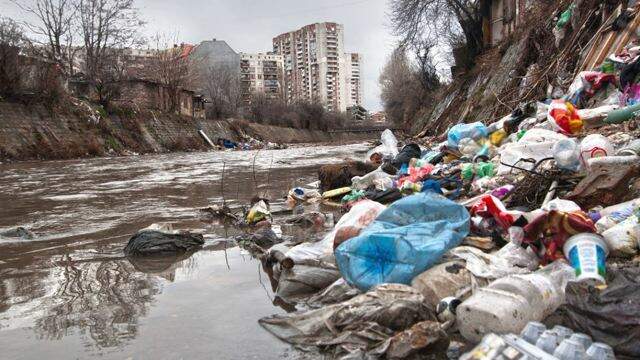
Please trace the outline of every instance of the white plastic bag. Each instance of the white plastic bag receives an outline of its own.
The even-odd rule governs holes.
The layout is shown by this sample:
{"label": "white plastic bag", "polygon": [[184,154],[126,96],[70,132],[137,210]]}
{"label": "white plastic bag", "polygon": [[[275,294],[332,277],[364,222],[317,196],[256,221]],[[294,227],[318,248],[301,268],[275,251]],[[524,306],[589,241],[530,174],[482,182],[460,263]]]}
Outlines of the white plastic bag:
{"label": "white plastic bag", "polygon": [[393,185],[393,176],[386,173],[380,168],[379,168],[361,177],[355,176],[357,177],[352,178],[352,189],[357,190],[365,190],[371,186],[371,184],[375,186],[377,190],[384,191],[392,187]]}
{"label": "white plastic bag", "polygon": [[311,260],[325,259],[328,257],[333,257],[333,246],[335,237],[338,232],[344,233],[349,232],[358,232],[371,223],[387,207],[377,202],[366,199],[355,204],[348,213],[343,216],[338,222],[332,231],[328,234],[320,241],[313,243],[304,243],[291,248],[286,254],[287,257],[292,259],[296,264]]}
{"label": "white plastic bag", "polygon": [[366,155],[365,162],[370,163],[371,161],[370,159],[372,155],[376,153],[380,154],[384,157],[388,157],[393,158],[398,155],[398,143],[397,139],[394,135],[391,130],[387,129],[381,134],[381,145],[369,151]]}
{"label": "white plastic bag", "polygon": [[[553,131],[535,128],[528,131],[525,134],[517,143],[510,143],[505,145],[500,152],[501,157],[500,161],[505,164],[512,165],[531,170],[534,165],[530,162],[524,162],[519,160],[526,159],[534,159],[536,162],[546,158],[552,158],[554,154],[553,149],[556,143],[561,140],[568,138],[564,135]],[[498,175],[504,175],[517,170],[505,165],[501,165],[498,169]]]}
{"label": "white plastic bag", "polygon": [[602,234],[613,256],[633,257],[638,251],[640,236],[640,229],[639,220],[636,215],[632,215],[625,220],[605,231]]}

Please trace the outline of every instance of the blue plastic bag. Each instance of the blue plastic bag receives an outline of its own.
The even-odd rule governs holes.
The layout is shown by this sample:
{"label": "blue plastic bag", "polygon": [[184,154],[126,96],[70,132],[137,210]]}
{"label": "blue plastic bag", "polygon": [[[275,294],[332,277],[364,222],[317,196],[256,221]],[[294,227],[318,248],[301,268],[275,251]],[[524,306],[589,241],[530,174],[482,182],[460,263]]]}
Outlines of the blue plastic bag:
{"label": "blue plastic bag", "polygon": [[457,150],[460,140],[470,138],[477,141],[477,140],[488,137],[489,134],[488,129],[483,123],[479,122],[474,122],[476,123],[464,124],[464,123],[455,125],[449,130],[448,135],[448,146]]}
{"label": "blue plastic bag", "polygon": [[361,234],[339,245],[334,253],[341,273],[348,283],[364,291],[383,283],[395,283],[410,284],[413,278],[435,265],[448,250],[459,245],[468,233],[470,225],[470,217],[466,208],[437,194],[431,193],[421,193],[397,201],[379,215],[373,223],[363,230]]}

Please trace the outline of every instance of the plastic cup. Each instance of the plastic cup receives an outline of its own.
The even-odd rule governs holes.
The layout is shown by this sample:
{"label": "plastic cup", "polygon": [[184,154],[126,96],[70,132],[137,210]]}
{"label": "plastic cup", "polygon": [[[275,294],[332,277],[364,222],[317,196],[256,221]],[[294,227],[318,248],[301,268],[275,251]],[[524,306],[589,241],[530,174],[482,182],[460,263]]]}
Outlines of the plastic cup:
{"label": "plastic cup", "polygon": [[549,354],[553,354],[554,351],[558,345],[558,336],[554,331],[547,330],[542,333],[536,342],[535,346]]}
{"label": "plastic cup", "polygon": [[521,336],[522,338],[529,343],[535,345],[537,341],[542,334],[546,329],[545,325],[539,322],[529,322],[523,330],[522,329]]}
{"label": "plastic cup", "polygon": [[613,349],[609,345],[602,343],[593,343],[586,352],[589,360],[616,360],[615,355]]}
{"label": "plastic cup", "polygon": [[583,345],[577,341],[569,339],[566,339],[561,343],[553,353],[553,356],[561,360],[587,360],[587,356],[586,351]]}
{"label": "plastic cup", "polygon": [[589,349],[593,342],[590,336],[586,334],[582,333],[575,333],[569,338],[582,344],[585,349]]}
{"label": "plastic cup", "polygon": [[588,233],[584,233],[573,236],[566,241],[563,250],[566,257],[569,261],[571,265],[575,270],[578,281],[585,281],[597,284],[601,284],[605,283],[606,269],[606,259],[609,253],[608,248],[604,240],[600,235]]}

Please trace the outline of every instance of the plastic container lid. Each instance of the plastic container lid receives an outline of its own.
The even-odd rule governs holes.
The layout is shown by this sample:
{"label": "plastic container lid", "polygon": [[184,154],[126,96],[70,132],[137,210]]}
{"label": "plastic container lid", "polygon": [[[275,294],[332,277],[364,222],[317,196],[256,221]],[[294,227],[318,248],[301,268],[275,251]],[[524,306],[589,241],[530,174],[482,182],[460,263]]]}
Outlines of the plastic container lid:
{"label": "plastic container lid", "polygon": [[587,351],[587,355],[590,360],[616,360],[615,355],[613,349],[609,345],[602,343],[596,342],[591,345]]}
{"label": "plastic container lid", "polygon": [[583,345],[579,341],[569,339],[565,339],[558,347],[552,355],[560,360],[587,360],[587,356],[586,351]]}
{"label": "plastic container lid", "polygon": [[529,343],[535,345],[540,336],[546,331],[546,326],[539,322],[529,322],[520,334],[523,339]]}

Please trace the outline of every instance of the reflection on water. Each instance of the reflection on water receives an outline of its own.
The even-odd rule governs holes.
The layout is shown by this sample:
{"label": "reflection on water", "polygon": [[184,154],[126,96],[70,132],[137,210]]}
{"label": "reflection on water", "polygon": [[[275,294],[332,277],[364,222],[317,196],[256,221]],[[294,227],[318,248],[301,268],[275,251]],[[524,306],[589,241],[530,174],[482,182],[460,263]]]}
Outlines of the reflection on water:
{"label": "reflection on water", "polygon": [[71,261],[63,261],[56,277],[60,285],[56,292],[42,304],[46,309],[44,315],[35,321],[35,331],[42,338],[50,340],[58,340],[67,335],[69,328],[78,328],[96,347],[110,347],[117,346],[137,336],[138,319],[147,314],[148,309],[154,298],[162,289],[162,285],[158,279],[137,271],[134,266],[126,260],[119,260],[76,264]]}
{"label": "reflection on water", "polygon": [[[270,183],[253,185],[253,153],[211,153],[163,155],[128,158],[0,165],[0,230],[16,226],[25,226],[40,236],[31,241],[0,241],[0,345],[4,358],[82,358],[99,356],[106,358],[212,358],[226,359],[245,358],[279,358],[286,347],[258,328],[257,319],[279,311],[273,303],[291,311],[287,304],[277,304],[267,274],[261,273],[261,264],[225,240],[239,231],[208,220],[197,210],[225,198],[232,207],[246,202],[254,193],[254,186],[274,200],[281,199],[291,186],[315,180],[318,166],[363,152],[365,145],[318,147],[260,153],[256,164],[256,177]],[[172,222],[175,228],[202,231],[207,241],[203,251],[178,257],[128,260],[121,251],[132,233],[155,222]],[[226,168],[223,194],[220,172]]]}

